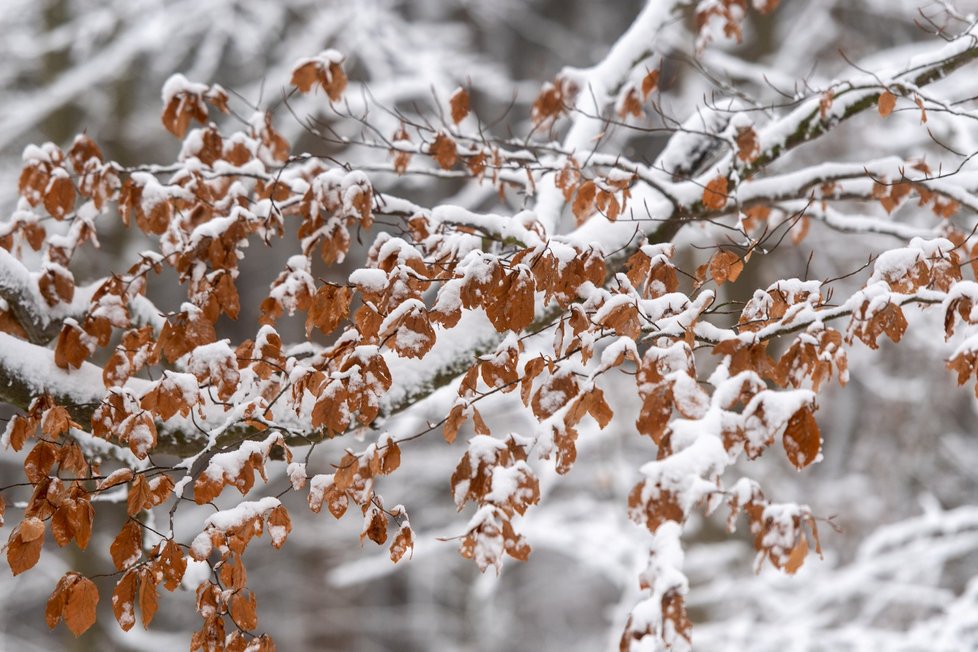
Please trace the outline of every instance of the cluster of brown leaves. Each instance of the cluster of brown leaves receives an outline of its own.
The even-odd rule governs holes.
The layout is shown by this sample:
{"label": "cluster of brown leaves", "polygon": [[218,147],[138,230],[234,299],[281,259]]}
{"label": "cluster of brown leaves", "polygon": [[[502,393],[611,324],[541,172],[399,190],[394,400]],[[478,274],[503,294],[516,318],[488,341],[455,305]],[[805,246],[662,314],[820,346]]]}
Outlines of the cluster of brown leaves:
{"label": "cluster of brown leaves", "polygon": [[[8,427],[10,446],[15,450],[21,450],[30,438],[34,438],[39,426],[42,438],[36,442],[24,460],[24,475],[34,488],[24,511],[24,519],[10,534],[6,549],[8,563],[15,575],[32,568],[39,560],[46,530],[45,522],[50,521],[52,534],[57,544],[62,547],[74,540],[81,550],[87,547],[92,534],[94,515],[90,492],[86,488],[85,478],[98,470],[90,465],[77,443],[65,437],[70,427],[78,427],[64,407],[56,405],[50,397],[42,396],[35,400],[26,415],[15,415]],[[68,477],[64,481],[61,477],[62,473]]]}
{"label": "cluster of brown leaves", "polygon": [[[511,521],[515,514],[524,514],[528,507],[540,501],[539,481],[526,462],[526,451],[514,435],[503,441],[480,434],[471,440],[469,450],[462,456],[451,478],[451,484],[457,507],[461,510],[469,500],[475,502],[479,508],[460,544],[460,552],[466,559],[474,559],[482,571],[491,565],[501,568],[503,553],[525,562],[531,550],[524,537],[515,531]],[[502,482],[494,483],[494,478],[506,474]]]}
{"label": "cluster of brown leaves", "polygon": [[[702,36],[710,22],[715,19],[721,21],[725,37],[736,39],[739,44],[743,37],[743,21],[746,17],[748,6],[748,0],[718,0],[720,1],[700,2],[696,12],[696,29]],[[775,10],[779,4],[780,0],[756,0],[750,5],[762,14],[767,14]]]}
{"label": "cluster of brown leaves", "polygon": [[[930,205],[931,211],[936,215],[945,219],[952,217],[958,210],[960,206],[959,202],[950,197],[946,197],[929,188],[925,182],[912,181],[905,179],[889,182],[884,179],[875,179],[872,190],[872,197],[877,200],[888,214],[893,212],[909,198],[912,192],[917,192],[919,206]],[[930,169],[924,162],[915,162],[912,167],[928,176],[932,173]]]}
{"label": "cluster of brown leaves", "polygon": [[345,514],[351,502],[359,506],[364,519],[360,537],[361,541],[368,539],[379,545],[387,543],[389,527],[392,521],[397,527],[397,532],[389,548],[391,560],[396,563],[409,551],[413,550],[414,538],[405,510],[400,505],[389,511],[384,509],[382,497],[373,490],[376,478],[393,473],[400,465],[401,455],[399,445],[388,435],[384,435],[378,444],[373,444],[358,456],[350,452],[343,456],[334,474],[318,474],[311,478],[308,499],[309,505],[313,512],[320,512],[324,504],[335,518],[339,519]]}
{"label": "cluster of brown leaves", "polygon": [[264,466],[276,445],[284,451],[285,459],[290,463],[292,458],[291,450],[284,442],[283,437],[279,434],[273,434],[259,442],[245,442],[237,450],[214,455],[203,472],[197,478],[194,484],[194,499],[197,504],[207,504],[220,495],[225,487],[229,485],[234,486],[242,495],[246,495],[254,485],[256,471],[267,484]]}
{"label": "cluster of brown leaves", "polygon": [[[138,604],[143,627],[147,629],[158,607],[158,590],[161,583],[167,591],[175,591],[180,585],[187,567],[187,561],[181,548],[174,540],[169,539],[160,543],[152,552],[149,561],[136,565],[130,565],[117,583],[112,595],[113,614],[123,630],[128,631],[136,623],[135,610]],[[140,546],[139,528],[137,524],[128,535],[131,539],[130,545]]]}
{"label": "cluster of brown leaves", "polygon": [[[258,625],[256,595],[246,588],[247,573],[241,557],[252,538],[261,537],[267,527],[273,548],[281,548],[292,529],[291,517],[281,503],[263,510],[256,503],[251,503],[253,513],[241,522],[223,528],[212,524],[195,539],[189,554],[200,562],[206,560],[215,548],[220,552],[220,559],[214,565],[219,583],[207,579],[197,587],[197,610],[203,620],[202,628],[194,633],[191,642],[191,650],[243,650],[247,649],[274,650],[274,644],[267,634],[249,640],[242,632],[256,629]],[[229,617],[237,630],[226,641],[224,616]]]}

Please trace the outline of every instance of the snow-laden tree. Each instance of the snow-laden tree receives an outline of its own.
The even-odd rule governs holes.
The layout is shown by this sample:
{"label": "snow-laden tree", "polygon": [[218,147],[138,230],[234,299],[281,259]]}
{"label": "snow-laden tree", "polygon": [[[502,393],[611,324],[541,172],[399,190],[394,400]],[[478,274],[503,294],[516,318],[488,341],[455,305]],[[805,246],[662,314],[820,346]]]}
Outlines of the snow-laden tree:
{"label": "snow-laden tree", "polygon": [[[446,4],[422,2],[414,15],[388,2],[344,3],[304,15],[305,3],[136,3],[102,13],[84,3],[54,3],[109,44],[41,89],[14,96],[0,130],[7,143],[75,104],[100,103],[102,121],[113,118],[97,83],[149,56],[167,74],[157,112],[179,143],[171,162],[118,160],[90,134],[24,148],[15,208],[0,232],[0,398],[16,409],[3,436],[5,454],[23,467],[1,486],[10,571],[44,592],[47,624],[80,635],[96,624],[121,647],[171,646],[172,639],[138,635],[168,601],[200,617],[193,628],[176,618],[192,649],[264,649],[336,644],[327,631],[295,632],[285,616],[296,614],[357,628],[384,639],[443,648],[516,649],[519,639],[634,650],[739,649],[967,649],[976,642],[978,518],[967,497],[976,491],[973,403],[955,385],[972,384],[978,362],[974,140],[978,23],[964,5],[872,2],[779,3],[775,0],[649,0],[591,65],[561,68],[532,95],[506,105],[523,86],[463,44],[464,23],[492,33],[529,29],[556,52],[568,35],[532,3],[466,5],[467,18],[445,25]],[[365,604],[331,617],[331,588],[390,582],[396,576],[413,612],[404,624]],[[71,33],[71,24],[4,44],[26,64],[3,72],[13,86]],[[220,85],[224,47],[255,47],[269,63],[237,85]],[[309,575],[319,557],[369,541],[388,550]],[[440,624],[451,611],[467,611],[473,630],[459,633]],[[447,560],[455,550],[486,574],[474,580]],[[12,3],[3,20],[37,20],[31,3]],[[259,36],[278,25],[296,37],[266,44]],[[586,614],[581,633],[562,623],[570,613]],[[126,245],[100,257],[105,234]],[[547,585],[531,598],[520,593],[535,582]],[[850,29],[861,38],[839,55]]]}

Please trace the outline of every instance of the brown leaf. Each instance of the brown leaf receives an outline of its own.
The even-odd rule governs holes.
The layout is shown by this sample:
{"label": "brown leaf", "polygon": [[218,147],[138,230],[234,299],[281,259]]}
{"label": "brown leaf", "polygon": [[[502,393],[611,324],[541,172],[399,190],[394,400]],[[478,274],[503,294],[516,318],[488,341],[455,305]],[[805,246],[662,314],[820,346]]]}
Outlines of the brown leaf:
{"label": "brown leaf", "polygon": [[51,526],[52,534],[58,546],[62,547],[70,542],[74,535],[74,529],[70,523],[68,518],[69,512],[69,503],[74,501],[65,500],[55,511],[51,520]]}
{"label": "brown leaf", "polygon": [[613,416],[613,412],[605,399],[603,390],[599,388],[594,388],[588,394],[587,408],[589,413],[595,420],[598,424],[600,429],[604,429],[610,422]]}
{"label": "brown leaf", "polygon": [[878,110],[880,115],[885,118],[889,116],[895,108],[896,98],[894,94],[887,90],[879,94],[878,103]]}
{"label": "brown leaf", "polygon": [[923,101],[919,95],[915,95],[915,102],[920,110],[921,114],[920,124],[925,124],[927,121],[927,116]]}
{"label": "brown leaf", "polygon": [[84,550],[87,546],[91,536],[94,517],[94,509],[90,501],[87,497],[68,501],[69,509],[68,520],[73,530],[74,536],[76,543],[80,549]]}
{"label": "brown leaf", "polygon": [[646,526],[652,534],[664,523],[668,521],[682,523],[685,518],[685,513],[675,492],[659,487],[657,491],[650,495],[647,502],[643,502],[643,498],[645,483],[639,483],[633,489],[628,498],[629,515],[635,522]]}
{"label": "brown leaf", "polygon": [[72,183],[66,172],[62,169],[58,169],[59,175],[53,176],[45,191],[44,200],[44,205],[49,214],[57,220],[63,220],[74,206],[76,194]]}
{"label": "brown leaf", "polygon": [[138,599],[141,616],[141,620],[145,630],[149,628],[148,627],[153,618],[158,607],[158,597],[156,579],[154,571],[146,567],[142,567],[139,572],[139,582]]}
{"label": "brown leaf", "polygon": [[55,345],[55,364],[63,369],[80,368],[92,351],[86,343],[90,340],[78,324],[72,320],[66,320]]}
{"label": "brown leaf", "polygon": [[127,512],[129,516],[133,516],[146,507],[151,499],[151,491],[148,483],[143,475],[137,475],[132,483],[127,499]]}
{"label": "brown leaf", "polygon": [[726,177],[718,176],[705,185],[702,200],[704,207],[710,210],[720,210],[724,208],[727,202],[728,184]]}
{"label": "brown leaf", "polygon": [[133,470],[127,467],[125,468],[118,469],[105,478],[98,484],[97,489],[100,491],[128,482],[133,479],[134,475]]}
{"label": "brown leaf", "polygon": [[317,81],[319,76],[318,72],[319,64],[314,61],[310,61],[293,69],[290,83],[295,86],[303,93],[307,93]]}
{"label": "brown leaf", "polygon": [[128,567],[138,559],[141,553],[142,534],[139,523],[130,519],[124,525],[110,547],[110,555],[117,570],[122,570]]}
{"label": "brown leaf", "polygon": [[405,524],[401,526],[390,547],[390,555],[392,562],[396,563],[402,559],[405,553],[410,549],[413,556],[414,539],[413,532],[409,525]]}
{"label": "brown leaf", "polygon": [[330,62],[325,73],[322,77],[322,85],[328,96],[331,101],[335,102],[339,100],[348,83],[348,78],[341,64],[336,62]]}
{"label": "brown leaf", "polygon": [[258,627],[256,598],[253,592],[246,590],[239,590],[232,597],[230,603],[230,614],[232,619],[237,626],[246,630],[252,630]]}
{"label": "brown leaf", "polygon": [[77,477],[82,477],[88,475],[89,466],[82,451],[80,446],[74,442],[62,444],[59,453],[60,470],[72,472]]}
{"label": "brown leaf", "polygon": [[67,594],[67,590],[77,579],[77,574],[69,572],[61,578],[47,601],[45,615],[46,624],[52,629],[61,621],[63,615]]}
{"label": "brown leaf", "polygon": [[37,422],[35,419],[21,415],[15,415],[10,422],[8,426],[10,447],[16,452],[19,452],[23,447],[27,439],[33,436],[37,427]]}
{"label": "brown leaf", "polygon": [[533,412],[537,419],[542,421],[548,418],[565,405],[579,393],[579,385],[575,376],[569,373],[564,373],[557,375],[552,375],[542,384],[534,395],[531,404]]}
{"label": "brown leaf", "polygon": [[162,504],[172,493],[175,485],[173,481],[169,476],[162,475],[155,478],[149,483],[150,491],[150,505],[155,506]]}
{"label": "brown leaf", "polygon": [[[671,589],[666,591],[661,600],[661,605],[663,620],[669,623],[672,630],[685,639],[688,645],[691,640],[691,636],[692,624],[687,614],[685,603],[682,593],[676,589]],[[774,0],[774,4],[778,3]]]}
{"label": "brown leaf", "polygon": [[789,421],[783,436],[783,443],[788,459],[796,469],[801,470],[813,462],[818,456],[821,446],[821,440],[819,428],[811,411],[807,406],[796,412]]}
{"label": "brown leaf", "polygon": [[639,433],[651,437],[656,444],[660,444],[673,411],[674,398],[671,386],[667,383],[661,383],[645,396],[636,427]]}
{"label": "brown leaf", "polygon": [[185,573],[187,566],[187,561],[179,546],[174,540],[170,539],[164,545],[158,560],[158,566],[163,575],[164,587],[169,591],[174,591],[179,585]]}
{"label": "brown leaf", "polygon": [[458,124],[469,114],[470,110],[469,94],[467,90],[463,88],[459,88],[453,94],[450,99],[451,116],[454,123]]}
{"label": "brown leaf", "polygon": [[456,163],[458,159],[456,142],[450,136],[440,131],[429,147],[429,153],[437,162],[441,168],[447,170],[452,168]]}
{"label": "brown leaf", "polygon": [[284,505],[279,505],[272,509],[267,519],[267,524],[273,547],[277,549],[281,548],[292,529],[291,519]]}
{"label": "brown leaf", "polygon": [[650,94],[658,87],[660,73],[658,69],[654,69],[647,72],[647,73],[643,78],[641,88],[644,99],[647,99]]}
{"label": "brown leaf", "polygon": [[790,574],[794,574],[803,564],[807,555],[809,548],[806,537],[801,536],[784,564],[784,570]]}
{"label": "brown leaf", "polygon": [[395,441],[391,440],[383,450],[381,473],[385,475],[389,475],[400,466],[401,456],[400,449]]}
{"label": "brown leaf", "polygon": [[135,612],[137,577],[135,570],[130,570],[123,575],[113,591],[111,600],[113,613],[123,631],[129,631],[135,623]]}
{"label": "brown leaf", "polygon": [[171,380],[168,376],[164,375],[140,400],[140,406],[144,409],[159,417],[162,421],[166,421],[178,413],[185,417],[189,415],[191,405],[187,403],[182,387]]}
{"label": "brown leaf", "polygon": [[12,531],[8,540],[7,553],[7,560],[13,575],[17,575],[33,567],[39,560],[44,540],[45,525],[43,521],[35,517],[27,517]]}
{"label": "brown leaf", "polygon": [[554,83],[546,83],[532,105],[531,112],[531,117],[535,127],[547,121],[556,119],[565,110],[565,95],[563,91],[563,82],[559,79]]}
{"label": "brown leaf", "polygon": [[94,583],[87,578],[79,576],[67,591],[65,609],[63,614],[65,623],[76,637],[83,633],[95,623],[96,617],[96,609],[99,599],[98,591]]}
{"label": "brown leaf", "polygon": [[633,86],[629,85],[630,86],[624,96],[620,101],[618,109],[618,116],[623,119],[630,115],[636,118],[641,118],[643,111],[642,103],[639,98],[637,90]]}
{"label": "brown leaf", "polygon": [[43,440],[36,443],[31,451],[24,460],[24,469],[25,475],[30,482],[36,484],[48,476],[58,457],[56,446]]}
{"label": "brown leaf", "polygon": [[383,545],[386,541],[388,536],[387,531],[387,517],[382,511],[374,507],[372,509],[370,518],[360,536],[362,542],[365,537],[373,541],[379,545]]}
{"label": "brown leaf", "polygon": [[443,434],[446,442],[450,444],[454,442],[461,426],[466,420],[464,405],[456,404],[452,408],[445,422]]}
{"label": "brown leaf", "polygon": [[346,286],[322,285],[312,299],[305,326],[307,338],[315,327],[325,334],[331,334],[349,315],[349,311],[352,294],[351,290]]}
{"label": "brown leaf", "polygon": [[597,188],[593,181],[587,180],[578,187],[576,196],[572,205],[572,209],[578,224],[582,223],[590,216],[593,211]]}
{"label": "brown leaf", "polygon": [[742,127],[737,130],[736,143],[738,147],[737,156],[743,161],[749,163],[754,161],[760,152],[760,148],[757,139],[757,134],[751,126]]}
{"label": "brown leaf", "polygon": [[[144,411],[128,417],[123,421],[121,428],[121,438],[128,443],[130,449],[137,458],[144,459],[157,443],[157,432],[154,420],[148,412]],[[130,493],[130,501],[134,500]]]}
{"label": "brown leaf", "polygon": [[711,259],[709,263],[709,269],[711,276],[718,285],[728,281],[732,282],[736,281],[744,267],[743,261],[734,253],[727,251],[718,251]]}

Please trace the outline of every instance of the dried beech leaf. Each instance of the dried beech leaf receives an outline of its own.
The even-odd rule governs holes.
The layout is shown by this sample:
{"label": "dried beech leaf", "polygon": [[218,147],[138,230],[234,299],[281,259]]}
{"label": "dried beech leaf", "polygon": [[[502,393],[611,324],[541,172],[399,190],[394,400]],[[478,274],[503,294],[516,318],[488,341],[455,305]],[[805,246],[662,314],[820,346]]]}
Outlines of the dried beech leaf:
{"label": "dried beech leaf", "polygon": [[702,200],[703,205],[706,209],[715,211],[723,209],[726,205],[728,200],[728,180],[722,176],[718,176],[709,182],[704,189]]}
{"label": "dried beech leaf", "polygon": [[153,618],[158,607],[158,592],[155,573],[151,568],[144,567],[139,570],[139,582],[138,599],[141,616],[141,621],[145,629],[148,629],[149,625]]}
{"label": "dried beech leaf", "polygon": [[718,251],[711,259],[709,263],[709,272],[714,281],[719,284],[736,281],[744,267],[744,264],[740,257],[733,253],[728,251]]}
{"label": "dried beech leaf", "polygon": [[44,540],[45,525],[43,521],[35,517],[27,517],[12,531],[7,543],[7,561],[13,575],[17,575],[33,567],[39,560]]}
{"label": "dried beech leaf", "polygon": [[896,100],[896,96],[887,90],[881,93],[878,99],[878,110],[880,115],[885,118],[889,116],[895,108]]}
{"label": "dried beech leaf", "polygon": [[819,429],[815,419],[810,409],[805,407],[796,412],[789,421],[783,437],[783,443],[788,459],[796,469],[800,470],[815,461],[821,448],[821,438]]}
{"label": "dried beech leaf", "polygon": [[121,628],[125,631],[129,631],[136,622],[135,615],[136,592],[137,586],[137,574],[133,569],[123,575],[116,585],[111,598],[113,613]]}
{"label": "dried beech leaf", "polygon": [[124,570],[137,561],[141,554],[142,533],[139,523],[130,519],[124,525],[110,547],[110,555],[117,570]]}
{"label": "dried beech leaf", "polygon": [[64,614],[63,615],[65,623],[76,637],[80,635],[92,626],[96,619],[96,608],[99,601],[98,589],[93,582],[87,578],[79,576],[78,578],[67,591]]}

